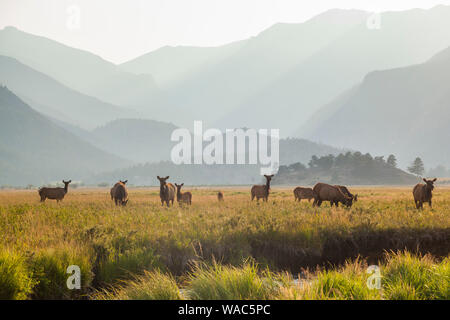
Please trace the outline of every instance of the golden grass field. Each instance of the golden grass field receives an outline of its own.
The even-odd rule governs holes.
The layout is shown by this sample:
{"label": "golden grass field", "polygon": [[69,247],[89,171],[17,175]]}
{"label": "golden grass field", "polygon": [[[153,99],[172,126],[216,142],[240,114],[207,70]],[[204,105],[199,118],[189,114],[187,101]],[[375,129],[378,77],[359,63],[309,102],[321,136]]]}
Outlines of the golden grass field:
{"label": "golden grass field", "polygon": [[[193,192],[193,205],[180,207],[176,204],[172,207],[161,206],[158,188],[129,188],[129,204],[125,207],[116,207],[110,199],[109,188],[70,189],[63,202],[48,200],[41,204],[36,190],[0,190],[0,269],[2,259],[16,267],[8,269],[11,275],[0,279],[12,287],[10,296],[3,294],[6,298],[79,298],[89,296],[93,291],[110,287],[147,272],[157,270],[182,278],[191,271],[194,261],[210,264],[214,261],[224,265],[239,267],[249,258],[263,268],[276,272],[288,271],[295,276],[306,268],[342,266],[346,260],[361,256],[371,262],[382,261],[385,251],[406,249],[418,254],[430,253],[439,260],[447,256],[450,248],[450,187],[437,186],[433,195],[433,209],[415,210],[411,187],[350,187],[351,192],[359,196],[352,208],[330,208],[326,202],[319,208],[313,208],[312,203],[304,200],[300,203],[294,202],[293,187],[273,187],[268,203],[250,201],[250,187],[206,187],[190,188],[186,185],[182,190]],[[72,264],[80,265],[83,276],[83,290],[75,292],[65,289],[66,267]],[[225,201],[221,204],[217,200],[217,190],[223,191]],[[13,289],[21,286],[26,289]]]}

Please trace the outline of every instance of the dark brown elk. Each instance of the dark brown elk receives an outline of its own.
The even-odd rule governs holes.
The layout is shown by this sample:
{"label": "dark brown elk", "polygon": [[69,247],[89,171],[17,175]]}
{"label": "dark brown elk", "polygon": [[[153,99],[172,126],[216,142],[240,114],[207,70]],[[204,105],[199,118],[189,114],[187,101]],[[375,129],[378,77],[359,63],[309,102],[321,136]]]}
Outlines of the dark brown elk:
{"label": "dark brown elk", "polygon": [[343,193],[349,197],[351,197],[354,202],[355,200],[355,203],[358,199],[358,195],[357,194],[353,195],[346,186],[338,185],[335,186],[338,187],[342,192]]}
{"label": "dark brown elk", "polygon": [[127,180],[125,181],[121,181],[117,182],[111,190],[111,197],[114,201],[116,205],[119,205],[126,206],[128,202],[128,193],[126,187]]}
{"label": "dark brown elk", "polygon": [[220,190],[217,195],[218,200],[219,202],[224,201],[224,197],[222,192]]}
{"label": "dark brown elk", "polygon": [[68,191],[68,186],[71,182],[71,180],[67,181],[62,181],[64,184],[64,188],[59,187],[55,188],[43,187],[38,190],[38,192],[40,196],[40,201],[44,203],[46,199],[58,200],[56,201],[59,202],[63,200]]}
{"label": "dark brown elk", "polygon": [[172,183],[167,183],[167,179],[169,179],[169,176],[162,178],[158,176],[157,177],[160,182],[160,197],[162,205],[164,205],[164,201],[166,203],[169,208],[170,204],[170,201],[173,206],[176,192],[175,187]]}
{"label": "dark brown elk", "polygon": [[258,202],[260,198],[262,198],[264,202],[265,200],[267,203],[270,190],[270,182],[272,178],[275,175],[263,175],[266,179],[266,184],[264,185],[254,185],[251,189],[251,200],[253,201],[255,196]]}
{"label": "dark brown elk", "polygon": [[177,189],[177,201],[179,204],[180,205],[184,203],[187,204],[191,205],[192,203],[192,196],[191,192],[187,192],[183,193],[182,194],[181,189],[184,185],[184,183],[183,183],[180,185],[179,186],[176,182],[175,185]]}
{"label": "dark brown elk", "polygon": [[110,190],[111,201],[112,200],[114,200],[114,197],[115,187],[116,189],[119,184],[127,185],[125,184],[129,181],[128,180],[122,181],[123,180],[118,180],[120,181],[116,183]]}
{"label": "dark brown elk", "polygon": [[314,191],[310,188],[298,187],[294,189],[293,194],[294,192],[295,201],[300,201],[303,199],[308,199],[308,201],[315,198]]}
{"label": "dark brown elk", "polygon": [[314,186],[313,190],[315,194],[314,206],[318,206],[320,207],[323,201],[330,201],[330,205],[333,206],[333,203],[337,208],[340,202],[348,207],[352,207],[352,198],[344,194],[338,187],[329,185],[324,183],[318,183]]}
{"label": "dark brown elk", "polygon": [[423,180],[426,184],[418,184],[414,187],[413,192],[414,199],[416,206],[417,209],[423,209],[423,203],[427,201],[431,209],[432,207],[432,192],[434,189],[434,183],[437,179],[436,178],[432,180],[428,180],[424,178]]}

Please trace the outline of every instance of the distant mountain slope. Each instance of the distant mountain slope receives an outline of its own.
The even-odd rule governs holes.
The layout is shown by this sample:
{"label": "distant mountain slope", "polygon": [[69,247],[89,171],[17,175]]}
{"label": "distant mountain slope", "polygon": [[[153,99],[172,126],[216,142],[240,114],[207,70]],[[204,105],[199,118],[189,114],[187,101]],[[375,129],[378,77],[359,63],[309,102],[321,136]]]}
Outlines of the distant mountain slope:
{"label": "distant mountain slope", "polygon": [[14,58],[26,65],[55,79],[65,85],[75,90],[113,104],[128,107],[145,104],[148,108],[152,108],[152,102],[159,91],[151,75],[137,75],[125,72],[115,65],[95,55],[85,51],[69,47],[52,40],[23,32],[13,27],[7,27],[0,31],[0,54]]}
{"label": "distant mountain slope", "polygon": [[90,140],[93,144],[102,149],[109,152],[140,163],[153,162],[157,162],[170,159],[170,152],[174,144],[170,139],[172,133],[177,127],[172,124],[149,120],[127,119],[120,119],[109,123],[92,131]]}
{"label": "distant mountain slope", "polygon": [[[321,50],[340,37],[356,25],[362,23],[367,18],[368,14],[360,11],[331,10],[304,23],[296,24],[277,24],[264,31],[257,36],[244,41],[236,51],[225,59],[204,65],[189,73],[189,76],[165,90],[167,102],[173,111],[170,115],[172,121],[178,125],[184,126],[192,124],[192,119],[201,119],[209,125],[226,115],[248,98],[259,92],[268,85],[295,66]],[[228,128],[245,127],[239,124],[240,114],[226,123]],[[221,47],[216,50],[224,50],[228,47]],[[260,115],[253,113],[256,118]]]}
{"label": "distant mountain slope", "polygon": [[307,58],[300,62],[280,77],[270,79],[270,83],[259,91],[253,93],[247,100],[240,103],[235,110],[219,121],[217,125],[227,125],[232,123],[236,126],[282,128],[282,136],[291,135],[301,126],[305,124],[314,112],[344,91],[360,82],[366,74],[372,71],[405,66],[426,61],[432,56],[450,45],[450,6],[438,6],[428,10],[419,9],[397,12],[387,12],[381,14],[381,22],[379,30],[368,29],[364,21]]}
{"label": "distant mountain slope", "polygon": [[21,63],[15,59],[0,55],[0,83],[5,85],[12,90],[31,106],[40,112],[53,117],[57,119],[87,128],[92,128],[118,118],[134,116],[138,114],[136,111],[129,110],[105,103],[95,98],[84,95],[65,86],[53,79]]}
{"label": "distant mountain slope", "polygon": [[207,47],[175,46],[177,47],[166,46],[157,50],[150,52],[120,65],[122,70],[136,74],[151,74],[159,86],[164,88],[172,86],[177,83],[194,74],[199,70],[203,70],[220,62],[236,52],[245,44],[246,40],[244,40],[221,46],[215,47]]}
{"label": "distant mountain slope", "polygon": [[32,109],[5,87],[0,87],[0,185],[23,185],[32,184],[36,185],[64,179],[80,180],[101,170],[109,170],[131,164],[129,162],[101,151],[75,136],[67,132],[37,112]]}
{"label": "distant mountain slope", "polygon": [[315,119],[303,134],[307,138],[338,146],[346,146],[356,149],[381,154],[395,153],[403,165],[409,164],[416,156],[422,157],[426,165],[432,166],[440,164],[450,165],[450,149],[445,147],[450,139],[450,107],[450,48],[443,51],[425,63],[413,66],[383,71],[373,72],[367,75],[362,83],[347,94],[346,98],[332,103],[334,112],[318,111],[324,115]]}

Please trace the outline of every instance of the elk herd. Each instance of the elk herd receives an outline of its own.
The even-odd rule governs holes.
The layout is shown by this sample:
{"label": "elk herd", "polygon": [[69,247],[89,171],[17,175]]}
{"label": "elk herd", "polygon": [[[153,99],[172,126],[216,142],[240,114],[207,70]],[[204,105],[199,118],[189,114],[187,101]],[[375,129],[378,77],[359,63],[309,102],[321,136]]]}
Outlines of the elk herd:
{"label": "elk herd", "polygon": [[[313,199],[313,206],[320,207],[323,202],[329,202],[331,206],[339,207],[339,203],[347,207],[351,207],[358,199],[358,194],[353,195],[346,186],[340,185],[332,185],[324,183],[317,183],[313,188],[297,187],[293,190],[295,201],[299,202],[303,199],[307,199],[309,202]],[[160,183],[160,194],[161,205],[173,206],[175,198],[181,207],[181,204],[192,205],[192,192],[180,192],[185,183],[180,184],[167,182],[169,176],[164,177],[156,176]],[[434,183],[438,179],[428,180],[424,178],[424,183],[417,184],[413,189],[413,195],[415,204],[417,209],[423,209],[423,204],[428,203],[432,208],[432,192],[434,189]],[[49,187],[43,187],[38,190],[41,202],[45,202],[46,199],[56,200],[58,202],[62,201],[68,192],[68,186],[72,182],[63,180],[64,187],[51,188]],[[119,180],[110,190],[111,200],[118,206],[126,206],[128,202],[128,192],[126,186],[128,180],[123,181]],[[252,202],[256,198],[257,202],[261,199],[267,203],[270,192],[270,184],[274,175],[264,175],[266,183],[262,185],[253,185],[251,189],[251,198]],[[224,201],[224,195],[220,190],[217,194],[217,198],[219,202]]]}

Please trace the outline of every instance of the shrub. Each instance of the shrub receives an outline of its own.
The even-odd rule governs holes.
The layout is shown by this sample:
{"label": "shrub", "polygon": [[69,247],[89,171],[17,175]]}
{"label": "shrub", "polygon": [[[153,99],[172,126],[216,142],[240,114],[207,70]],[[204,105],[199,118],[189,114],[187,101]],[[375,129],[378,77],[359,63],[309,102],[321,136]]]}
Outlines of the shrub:
{"label": "shrub", "polygon": [[242,267],[222,266],[214,262],[212,266],[201,265],[197,265],[194,270],[189,276],[187,294],[191,299],[198,300],[248,300],[269,299],[277,295],[280,289],[280,284],[274,275],[267,271],[259,275],[258,270],[256,265],[252,263],[245,263]]}
{"label": "shrub", "polygon": [[[34,290],[33,298],[38,299],[71,299],[79,297],[86,292],[90,285],[93,278],[92,271],[92,265],[90,255],[86,252],[68,247],[60,249],[49,249],[38,252],[33,259],[32,265],[34,276],[38,283]],[[80,267],[81,275],[81,290],[70,290],[67,286],[67,279],[71,275],[67,273],[67,268],[71,265],[76,265]]]}
{"label": "shrub", "polygon": [[93,295],[93,299],[108,300],[181,300],[182,296],[174,278],[170,275],[164,274],[159,271],[149,272],[145,271],[143,276],[139,276],[132,280],[123,282],[123,285],[117,287],[109,291],[104,290]]}
{"label": "shrub", "polygon": [[0,300],[21,300],[29,298],[29,297],[36,282],[32,279],[32,275],[26,264],[26,259],[22,256],[14,252],[4,250],[0,252]]}

